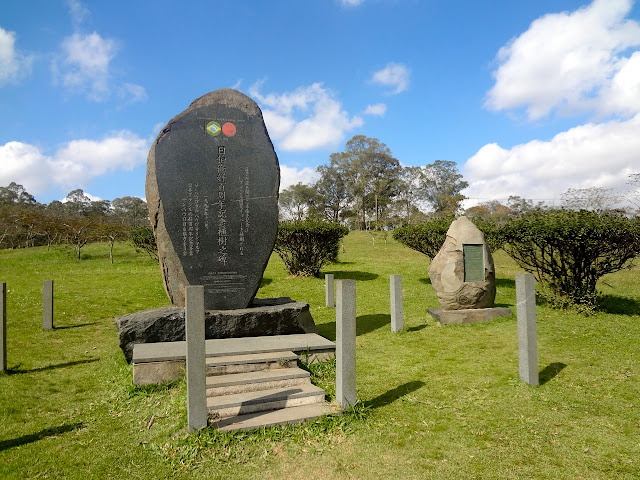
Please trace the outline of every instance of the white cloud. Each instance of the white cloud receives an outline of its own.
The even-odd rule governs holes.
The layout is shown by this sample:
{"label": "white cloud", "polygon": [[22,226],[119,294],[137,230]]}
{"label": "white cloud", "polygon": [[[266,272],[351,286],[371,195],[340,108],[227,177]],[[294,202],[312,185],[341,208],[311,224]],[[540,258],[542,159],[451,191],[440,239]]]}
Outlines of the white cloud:
{"label": "white cloud", "polygon": [[352,7],[353,6],[358,6],[362,4],[366,0],[340,0],[340,3],[344,6]]}
{"label": "white cloud", "polygon": [[306,167],[299,169],[281,164],[280,169],[281,178],[280,183],[280,192],[292,185],[299,183],[310,185],[319,179],[318,174],[314,168]]}
{"label": "white cloud", "polygon": [[471,186],[464,193],[472,199],[507,199],[511,194],[527,198],[551,200],[558,197],[569,188],[582,188],[597,187],[623,189],[630,173],[640,173],[640,113],[625,121],[615,120],[599,124],[586,124],[558,134],[548,142],[535,140],[506,149],[494,143],[483,146],[477,153],[466,162],[463,169],[464,176]]}
{"label": "white cloud", "polygon": [[387,108],[386,104],[382,103],[372,105],[368,105],[363,114],[378,116],[383,116],[386,112]]}
{"label": "white cloud", "polygon": [[396,88],[389,94],[398,94],[408,89],[410,78],[410,69],[403,64],[391,62],[387,64],[385,68],[374,73],[372,77],[371,82],[385,86],[389,86]]}
{"label": "white cloud", "polygon": [[[628,50],[640,45],[640,26],[637,21],[625,19],[632,7],[632,0],[594,0],[590,5],[574,11],[546,15],[534,21],[526,31],[501,48],[497,55],[498,67],[494,74],[496,83],[488,93],[485,106],[497,110],[525,107],[529,118],[536,119],[543,117],[555,109],[564,114],[594,111],[603,114],[617,113],[631,115],[639,111],[640,99],[640,58]],[[625,58],[624,53],[633,55]]]}
{"label": "white cloud", "polygon": [[124,83],[120,88],[119,94],[121,99],[127,104],[145,101],[147,100],[148,96],[145,88],[139,85],[128,83]]}
{"label": "white cloud", "polygon": [[94,32],[86,35],[77,33],[64,39],[62,47],[64,54],[64,58],[61,64],[55,64],[55,69],[60,72],[64,86],[71,89],[86,92],[88,98],[94,101],[101,101],[107,98],[110,93],[109,79],[110,80],[109,66],[116,53],[116,41],[102,38],[98,33]]}
{"label": "white cloud", "polygon": [[249,92],[252,97],[256,99],[262,108],[265,121],[271,138],[276,141],[282,150],[295,151],[302,151],[334,147],[343,141],[346,132],[363,125],[363,120],[357,116],[350,116],[342,107],[341,103],[335,99],[333,92],[325,88],[320,82],[304,87],[300,87],[293,91],[280,94],[272,93],[265,95],[259,92],[263,82],[259,82],[250,87]]}
{"label": "white cloud", "polygon": [[88,9],[78,0],[67,0],[67,4],[71,18],[75,28],[78,28],[79,26],[85,19],[90,13]]}
{"label": "white cloud", "polygon": [[15,49],[15,32],[7,31],[0,27],[0,86],[10,82],[14,82],[23,76],[30,73],[33,61],[33,56],[24,55]]}
{"label": "white cloud", "polygon": [[44,155],[37,146],[13,141],[0,146],[0,163],[3,167],[0,171],[0,185],[6,185],[13,181],[24,186],[31,194],[37,194],[56,187],[71,188],[83,187],[95,177],[119,170],[130,170],[137,166],[145,163],[149,147],[149,140],[143,139],[128,131],[119,131],[101,140],[74,140],[63,145],[52,155]]}

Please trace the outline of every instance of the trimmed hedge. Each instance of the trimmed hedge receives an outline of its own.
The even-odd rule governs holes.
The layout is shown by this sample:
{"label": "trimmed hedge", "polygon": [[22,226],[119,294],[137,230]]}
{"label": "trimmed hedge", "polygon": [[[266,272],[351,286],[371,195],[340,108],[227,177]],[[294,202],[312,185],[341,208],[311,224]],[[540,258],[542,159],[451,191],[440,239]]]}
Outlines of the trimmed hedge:
{"label": "trimmed hedge", "polygon": [[[435,219],[422,223],[409,225],[396,229],[393,233],[393,238],[406,246],[424,254],[432,258],[436,255],[442,246],[446,238],[446,234],[455,217],[450,216]],[[493,222],[476,218],[471,218],[474,223],[485,235],[485,239],[491,250],[494,251],[502,247],[502,238],[500,234],[500,227]]]}
{"label": "trimmed hedge", "polygon": [[279,224],[277,239],[274,249],[281,257],[289,274],[299,276],[317,276],[324,264],[337,259],[341,239],[348,234],[348,228],[336,223],[330,223],[314,220],[305,220],[303,221],[283,222]]}
{"label": "trimmed hedge", "polygon": [[507,223],[501,229],[501,236],[505,243],[503,248],[524,270],[534,274],[544,291],[548,289],[555,304],[595,306],[597,298],[596,283],[603,276],[632,266],[632,260],[640,254],[640,218],[630,219],[620,215],[590,211],[550,210],[529,213]]}

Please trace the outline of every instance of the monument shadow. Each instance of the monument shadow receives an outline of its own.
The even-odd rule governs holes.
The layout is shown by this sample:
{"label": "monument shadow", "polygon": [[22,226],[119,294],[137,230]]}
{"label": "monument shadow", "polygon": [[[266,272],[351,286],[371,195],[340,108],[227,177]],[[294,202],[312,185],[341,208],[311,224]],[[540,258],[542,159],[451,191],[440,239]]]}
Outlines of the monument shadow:
{"label": "monument shadow", "polygon": [[411,381],[394,388],[374,398],[364,402],[364,406],[371,408],[379,408],[390,404],[402,397],[417,390],[425,385],[425,383],[421,381]]}
{"label": "monument shadow", "polygon": [[77,422],[79,423],[66,424],[56,427],[50,427],[35,433],[8,440],[0,441],[0,452],[11,448],[28,444],[42,439],[48,437],[58,435],[76,430],[85,426],[83,422]]}
{"label": "monument shadow", "polygon": [[377,279],[379,275],[374,273],[359,271],[327,271],[322,273],[333,274],[335,280],[342,279],[352,279],[358,281],[369,281]]}
{"label": "monument shadow", "polygon": [[[356,335],[359,336],[372,332],[385,326],[389,326],[390,329],[391,318],[389,314],[372,314],[370,315],[362,315],[356,317]],[[336,321],[317,325],[318,333],[322,336],[334,342],[336,338]]]}
{"label": "monument shadow", "polygon": [[99,361],[99,358],[93,358],[91,359],[81,360],[69,362],[41,367],[33,369],[20,369],[19,366],[10,368],[6,371],[8,375],[19,374],[32,373],[53,370],[53,369],[70,367],[77,365],[91,363]]}
{"label": "monument shadow", "polygon": [[539,384],[543,385],[547,383],[558,375],[563,369],[567,367],[567,365],[563,363],[559,362],[555,362],[550,364],[542,370],[539,374]]}

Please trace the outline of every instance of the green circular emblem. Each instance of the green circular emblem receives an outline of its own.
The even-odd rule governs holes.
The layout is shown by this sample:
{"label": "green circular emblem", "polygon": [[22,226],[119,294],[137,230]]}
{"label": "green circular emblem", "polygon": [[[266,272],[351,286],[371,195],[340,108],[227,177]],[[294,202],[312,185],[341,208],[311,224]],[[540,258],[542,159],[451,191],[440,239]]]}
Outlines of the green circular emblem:
{"label": "green circular emblem", "polygon": [[214,121],[210,121],[206,126],[206,131],[209,135],[213,136],[217,136],[220,134],[221,130],[220,124]]}

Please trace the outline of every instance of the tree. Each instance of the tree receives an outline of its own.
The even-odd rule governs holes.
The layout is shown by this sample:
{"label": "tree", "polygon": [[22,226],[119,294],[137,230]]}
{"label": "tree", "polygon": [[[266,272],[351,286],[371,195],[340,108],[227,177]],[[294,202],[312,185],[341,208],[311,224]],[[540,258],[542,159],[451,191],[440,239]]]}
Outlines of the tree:
{"label": "tree", "polygon": [[139,197],[125,196],[126,197],[117,198],[112,201],[111,204],[114,214],[122,219],[127,224],[136,227],[138,227],[149,224],[148,210],[146,202]]}
{"label": "tree", "polygon": [[460,193],[464,188],[468,187],[468,182],[462,180],[462,175],[458,172],[456,162],[441,160],[436,160],[435,162],[422,168],[421,189],[421,194],[423,199],[430,204],[435,214],[440,215],[454,215],[458,212],[461,203],[466,197]]}
{"label": "tree", "polygon": [[305,219],[313,210],[317,202],[318,195],[315,189],[299,182],[299,183],[290,186],[280,193],[278,201],[283,219],[297,221]]}
{"label": "tree", "polygon": [[81,260],[81,248],[88,243],[93,241],[97,238],[95,232],[95,225],[98,223],[96,218],[81,216],[74,216],[65,219],[64,228],[64,235],[66,240],[69,245],[73,245],[76,251],[77,260]]}
{"label": "tree", "polygon": [[88,215],[91,205],[91,199],[86,195],[84,193],[82,189],[76,189],[69,192],[64,202],[65,211],[71,215]]}
{"label": "tree", "polygon": [[96,225],[95,232],[95,237],[108,241],[110,246],[110,263],[114,264],[113,255],[113,250],[115,242],[120,241],[120,242],[129,239],[129,235],[131,230],[131,227],[122,223],[118,218],[105,218],[100,224]]}
{"label": "tree", "polygon": [[21,185],[12,182],[6,187],[0,187],[0,204],[7,205],[13,204],[34,205],[37,203],[34,197],[26,191],[26,189]]}
{"label": "tree", "polygon": [[406,223],[412,223],[412,218],[414,213],[419,213],[417,206],[421,199],[420,188],[422,172],[420,167],[412,166],[403,168],[399,179],[399,193],[396,198],[396,202],[401,205],[405,211]]}
{"label": "tree", "polygon": [[[321,211],[326,219],[332,222],[340,222],[342,219],[342,214],[349,206],[352,200],[352,196],[347,187],[344,176],[340,172],[339,168],[333,162],[328,166],[322,165],[317,168],[320,178],[314,186],[318,195],[317,206],[318,210]],[[338,154],[332,154],[332,157]]]}
{"label": "tree", "polygon": [[345,187],[354,203],[359,215],[359,226],[362,230],[366,225],[366,215],[369,205],[374,207],[376,220],[378,220],[381,212],[393,197],[398,194],[399,178],[401,167],[399,161],[392,156],[391,150],[377,139],[358,135],[348,141],[345,146],[345,151],[331,155],[331,166],[336,169],[336,173],[344,179]]}
{"label": "tree", "polygon": [[600,187],[591,187],[578,189],[570,188],[561,195],[562,207],[572,210],[592,210],[598,212],[610,211],[619,200],[618,196],[613,195],[613,189],[608,189]]}

